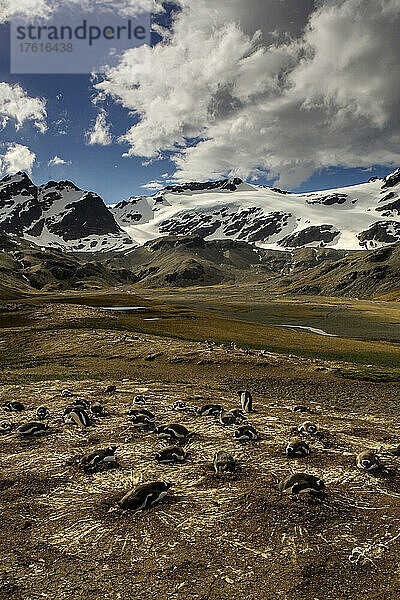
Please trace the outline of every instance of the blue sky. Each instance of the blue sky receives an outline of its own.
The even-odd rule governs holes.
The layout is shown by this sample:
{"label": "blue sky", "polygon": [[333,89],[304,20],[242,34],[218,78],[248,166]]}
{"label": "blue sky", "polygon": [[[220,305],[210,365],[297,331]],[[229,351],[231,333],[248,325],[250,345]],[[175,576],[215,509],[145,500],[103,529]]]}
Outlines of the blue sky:
{"label": "blue sky", "polygon": [[[132,116],[130,102],[121,102],[118,93],[108,93],[101,105],[106,112],[114,140],[110,145],[88,145],[85,140],[85,132],[92,127],[99,113],[99,107],[92,102],[95,92],[91,78],[85,75],[11,75],[9,61],[9,24],[2,24],[0,28],[0,81],[22,86],[29,96],[46,99],[47,131],[43,134],[39,133],[32,123],[26,120],[18,131],[11,119],[0,132],[1,141],[5,143],[15,142],[28,147],[37,156],[32,171],[32,178],[37,184],[53,179],[70,179],[83,189],[95,190],[107,203],[114,203],[133,195],[150,194],[155,190],[142,188],[150,181],[166,181],[177,169],[177,161],[173,160],[168,145],[159,148],[153,158],[139,156],[121,157],[130,147],[115,140],[141,119]],[[190,112],[176,128],[184,133],[186,151],[193,147],[196,151],[193,155],[189,152],[183,166],[178,167],[184,173],[197,174],[204,164],[207,169],[220,159],[221,152],[226,149],[223,165],[248,159],[247,170],[251,170],[253,161],[258,172],[251,178],[254,183],[276,185],[294,191],[307,191],[355,184],[366,181],[373,175],[382,177],[395,168],[396,149],[383,153],[383,142],[375,139],[377,128],[373,121],[375,114],[368,115],[368,108],[359,103],[365,113],[359,121],[344,125],[343,132],[354,127],[354,135],[349,139],[343,139],[343,158],[340,154],[340,142],[334,149],[328,148],[332,158],[320,159],[328,153],[319,140],[313,157],[304,161],[300,168],[306,174],[287,179],[285,186],[279,180],[279,163],[291,165],[294,159],[287,159],[292,141],[271,161],[274,178],[269,177],[257,166],[258,106],[253,102],[247,106],[241,99],[251,120],[254,110],[255,147],[246,148],[246,152],[234,154],[226,141],[226,130],[221,135],[221,140],[215,139],[217,126],[223,129],[227,112],[233,105],[230,81],[223,86],[224,104],[219,110],[224,113],[219,124],[214,117],[206,125],[202,124],[203,133],[199,136],[193,135]],[[180,101],[180,96],[193,88],[195,81],[184,79],[170,91],[176,95],[176,106]],[[155,78],[162,76],[176,80],[176,75],[161,62],[154,74]],[[301,162],[303,150],[300,137],[304,135],[303,123],[299,120],[298,155],[294,162]],[[247,39],[241,30],[235,31],[233,25],[229,35],[236,36],[237,44],[243,43],[244,47]],[[241,22],[244,31],[251,30],[251,25],[242,12],[232,17]],[[196,146],[199,139],[205,140],[204,147],[209,146],[206,158],[201,154],[199,159]],[[171,6],[158,20],[168,28],[171,24]],[[143,129],[142,136],[156,136],[157,122]],[[55,156],[60,157],[69,164],[48,167],[48,162]],[[197,17],[201,24],[204,19],[185,4],[192,25]],[[315,137],[304,142],[304,152],[308,153]],[[363,147],[357,140],[357,127],[364,137]],[[275,134],[272,129],[266,129],[265,140]],[[150,110],[146,118],[149,123],[154,115]],[[161,39],[155,34],[152,42],[156,43]],[[369,118],[371,122],[370,130],[365,129]],[[183,28],[175,33],[184,37]],[[148,93],[152,93],[151,85],[147,81]],[[327,132],[321,128],[321,139]],[[244,136],[242,144],[248,143],[248,139]],[[319,125],[312,123],[313,132]],[[191,162],[194,155],[196,162],[194,167]],[[221,96],[219,88],[214,97]],[[225,5],[229,11],[233,3]],[[332,27],[339,24],[332,19]],[[243,166],[232,163],[232,168]],[[207,82],[207,91],[213,83]],[[199,103],[203,100],[200,92]],[[371,96],[372,107],[375,99]]]}

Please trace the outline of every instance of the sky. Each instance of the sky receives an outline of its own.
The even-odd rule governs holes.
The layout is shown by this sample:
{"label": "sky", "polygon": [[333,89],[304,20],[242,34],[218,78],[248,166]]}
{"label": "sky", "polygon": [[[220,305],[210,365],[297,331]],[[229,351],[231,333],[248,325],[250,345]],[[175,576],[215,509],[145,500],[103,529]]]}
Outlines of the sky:
{"label": "sky", "polygon": [[[114,203],[134,195],[149,195],[166,185],[186,181],[203,181],[238,176],[251,182],[301,192],[357,184],[374,175],[382,177],[400,165],[400,65],[399,58],[400,0],[177,0],[168,4],[159,0],[17,0],[0,0],[0,176],[25,169],[36,184],[68,178],[83,189],[96,191],[107,203]],[[146,9],[152,12],[153,32],[151,44],[129,49],[116,62],[97,75],[46,74],[10,75],[9,22],[17,16],[46,17],[50,22],[62,5],[71,5],[74,11],[99,9],[99,4],[126,17]]]}

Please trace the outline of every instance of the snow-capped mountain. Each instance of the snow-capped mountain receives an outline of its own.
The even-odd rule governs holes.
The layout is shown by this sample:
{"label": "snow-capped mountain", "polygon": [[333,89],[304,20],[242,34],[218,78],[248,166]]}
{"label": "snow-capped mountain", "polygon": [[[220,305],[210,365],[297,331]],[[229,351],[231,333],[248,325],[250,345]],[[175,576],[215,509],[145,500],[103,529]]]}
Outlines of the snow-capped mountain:
{"label": "snow-capped mountain", "polygon": [[167,187],[152,196],[138,196],[111,206],[106,206],[101,198],[93,192],[84,192],[68,181],[52,182],[39,186],[34,185],[24,172],[0,180],[0,231],[17,235],[42,246],[70,251],[93,252],[126,251],[164,235],[199,235],[207,240],[226,239],[250,242],[267,249],[287,249],[306,246],[327,246],[339,249],[368,249],[400,241],[400,168],[383,179],[373,178],[367,183],[348,187],[303,194],[296,194],[269,187],[252,185],[237,178],[205,183],[191,183]]}
{"label": "snow-capped mountain", "polygon": [[51,182],[36,187],[25,173],[19,172],[13,176],[9,175],[0,181],[0,232],[17,235],[40,246],[57,248],[68,251],[117,251],[132,248],[136,245],[127,233],[123,231],[101,198],[95,193],[82,191],[69,181]]}
{"label": "snow-capped mountain", "polygon": [[252,185],[237,179],[206,183],[190,183],[179,186],[169,186],[150,197],[140,196],[117,204],[111,210],[120,226],[140,244],[163,235],[186,235],[197,234],[207,239],[232,239],[253,242],[264,248],[279,249],[306,246],[326,246],[343,249],[355,249],[372,248],[400,241],[400,168],[383,179],[373,178],[367,183],[348,187],[303,194],[290,193],[274,188]]}

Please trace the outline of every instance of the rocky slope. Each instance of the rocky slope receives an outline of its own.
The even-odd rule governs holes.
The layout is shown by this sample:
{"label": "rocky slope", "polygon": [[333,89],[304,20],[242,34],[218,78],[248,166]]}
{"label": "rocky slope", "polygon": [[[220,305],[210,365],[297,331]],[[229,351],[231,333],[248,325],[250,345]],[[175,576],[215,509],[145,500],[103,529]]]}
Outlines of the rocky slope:
{"label": "rocky slope", "polygon": [[8,175],[0,181],[0,232],[17,235],[42,246],[56,248],[69,251],[83,251],[94,250],[104,252],[111,250],[124,250],[134,247],[133,241],[119,226],[101,198],[95,193],[82,191],[70,181],[51,182],[37,187],[24,172],[20,172],[12,176]]}
{"label": "rocky slope", "polygon": [[52,291],[68,289],[80,289],[112,286],[135,282],[137,277],[130,271],[111,267],[107,267],[100,262],[89,257],[85,258],[79,257],[71,253],[65,253],[60,250],[42,248],[15,235],[0,233],[0,298],[10,299],[41,291]]}

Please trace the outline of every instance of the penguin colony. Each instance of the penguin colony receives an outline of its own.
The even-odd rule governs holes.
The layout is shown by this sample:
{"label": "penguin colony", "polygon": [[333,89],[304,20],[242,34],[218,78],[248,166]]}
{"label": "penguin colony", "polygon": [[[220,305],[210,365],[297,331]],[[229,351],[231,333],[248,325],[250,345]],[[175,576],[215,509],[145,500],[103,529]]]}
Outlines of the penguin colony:
{"label": "penguin colony", "polygon": [[[153,457],[160,465],[179,465],[189,460],[190,453],[182,448],[194,435],[184,426],[178,423],[155,426],[156,415],[144,407],[146,400],[144,396],[136,396],[133,401],[135,407],[128,410],[126,414],[132,427],[137,431],[148,432],[167,442],[169,446],[157,452]],[[200,407],[188,406],[184,401],[177,401],[171,407],[174,411],[194,414],[200,418],[212,418],[223,427],[235,427],[233,434],[235,440],[240,443],[250,443],[259,440],[259,434],[253,425],[247,421],[246,414],[254,412],[252,395],[250,391],[238,391],[241,409],[225,410],[221,404],[207,404]],[[149,508],[164,498],[172,484],[162,481],[157,481],[140,485],[126,493],[117,503],[117,507],[123,510],[143,510]],[[77,427],[83,431],[95,424],[96,419],[107,417],[108,413],[101,401],[90,402],[82,398],[78,398],[65,408],[63,415],[64,422]],[[303,494],[321,498],[326,487],[324,481],[316,476],[301,472],[291,474],[281,480],[275,477],[280,493],[296,497]],[[305,421],[291,430],[298,438],[287,443],[283,453],[290,459],[304,459],[312,452],[309,441],[318,437],[319,433],[318,426],[310,421]],[[98,450],[76,460],[78,467],[88,474],[118,466],[118,461],[116,456],[117,446],[112,446]],[[16,432],[21,437],[37,437],[51,433],[51,427],[43,421],[51,421],[52,414],[46,406],[39,406],[36,411],[36,421],[29,421],[18,426]],[[239,466],[233,456],[224,450],[217,450],[211,463],[216,475],[231,475],[237,472]],[[356,465],[361,471],[371,474],[383,471],[382,463],[375,452],[367,450],[360,453],[356,458]],[[22,403],[15,401],[7,401],[2,405],[5,412],[21,413],[26,409]],[[7,421],[0,421],[0,434],[11,434],[14,429],[14,424]],[[60,397],[70,399],[74,395],[68,390],[62,390]],[[105,391],[106,394],[116,394],[116,386],[109,385]],[[307,407],[301,406],[293,408],[294,412],[311,412]],[[394,456],[400,455],[400,446],[393,451]]]}

